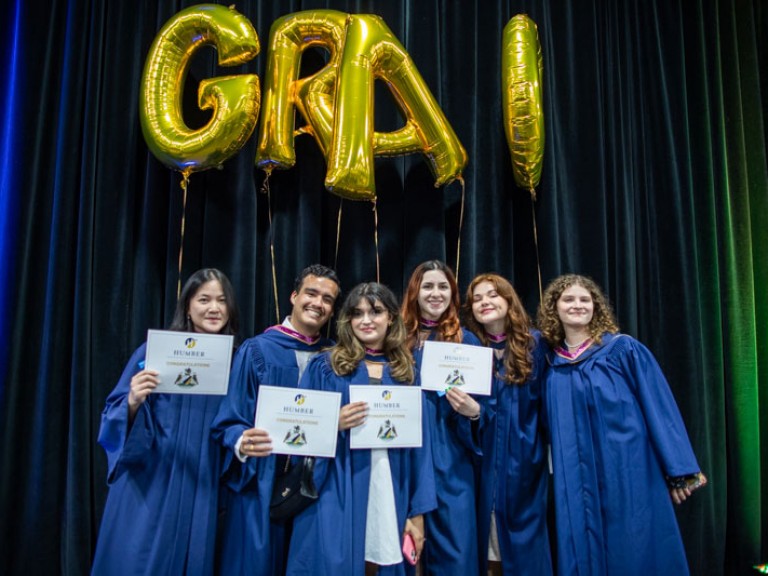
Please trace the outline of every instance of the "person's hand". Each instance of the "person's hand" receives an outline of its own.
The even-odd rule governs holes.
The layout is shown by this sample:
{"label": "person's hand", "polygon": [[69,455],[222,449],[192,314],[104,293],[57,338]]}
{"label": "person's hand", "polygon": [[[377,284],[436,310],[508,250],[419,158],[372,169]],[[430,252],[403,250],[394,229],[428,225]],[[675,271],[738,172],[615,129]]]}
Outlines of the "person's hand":
{"label": "person's hand", "polygon": [[673,501],[677,506],[686,500],[688,496],[690,496],[692,492],[689,488],[670,488],[670,494]]}
{"label": "person's hand", "polygon": [[700,472],[696,483],[690,486],[683,488],[670,488],[670,494],[673,501],[676,505],[678,505],[685,501],[694,491],[706,485],[708,481],[705,475]]}
{"label": "person's hand", "polygon": [[272,443],[271,438],[266,430],[256,428],[252,428],[245,431],[242,435],[239,450],[242,455],[248,457],[262,457],[269,456],[272,452]]}
{"label": "person's hand", "polygon": [[446,393],[446,397],[453,409],[460,414],[469,418],[475,419],[479,416],[481,409],[479,403],[473,399],[470,395],[456,387],[452,387]]}
{"label": "person's hand", "polygon": [[423,515],[418,515],[406,520],[405,528],[404,532],[411,535],[414,541],[417,555],[417,562],[420,557],[424,547],[426,538],[425,539],[424,522]]}
{"label": "person's hand", "polygon": [[367,403],[363,401],[354,402],[341,407],[339,415],[339,423],[338,428],[340,431],[361,425],[364,423],[368,413],[368,407]]}
{"label": "person's hand", "polygon": [[139,408],[146,400],[149,395],[157,386],[160,382],[159,377],[159,372],[149,369],[145,369],[138,372],[131,378],[130,389],[128,396],[128,403],[129,413],[132,418],[135,415]]}

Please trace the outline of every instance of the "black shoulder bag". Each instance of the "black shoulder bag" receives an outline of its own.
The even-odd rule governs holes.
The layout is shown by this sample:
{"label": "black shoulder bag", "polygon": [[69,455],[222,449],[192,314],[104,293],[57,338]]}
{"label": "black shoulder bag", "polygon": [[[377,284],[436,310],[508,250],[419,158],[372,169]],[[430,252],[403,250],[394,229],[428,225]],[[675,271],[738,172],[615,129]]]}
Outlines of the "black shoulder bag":
{"label": "black shoulder bag", "polygon": [[315,501],[319,497],[315,486],[313,476],[315,458],[307,456],[302,458],[299,462],[291,465],[290,457],[285,456],[285,466],[276,469],[270,505],[270,519],[277,521],[283,521],[293,518]]}

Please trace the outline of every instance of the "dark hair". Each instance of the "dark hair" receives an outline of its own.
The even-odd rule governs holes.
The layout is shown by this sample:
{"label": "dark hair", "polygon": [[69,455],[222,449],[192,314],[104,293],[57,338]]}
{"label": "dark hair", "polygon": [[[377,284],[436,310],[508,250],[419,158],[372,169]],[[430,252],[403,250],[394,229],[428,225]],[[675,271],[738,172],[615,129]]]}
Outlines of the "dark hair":
{"label": "dark hair", "polygon": [[490,341],[483,326],[475,318],[472,309],[474,290],[480,283],[487,282],[494,286],[497,293],[507,301],[508,309],[504,329],[507,337],[506,341],[504,367],[504,378],[507,382],[523,385],[532,374],[534,369],[533,364],[532,351],[535,341],[531,333],[532,322],[515,290],[509,281],[497,274],[491,273],[485,273],[477,276],[472,280],[467,290],[464,308],[466,326],[479,337],[484,346],[488,346]]}
{"label": "dark hair", "polygon": [[415,348],[418,341],[419,323],[421,312],[418,301],[419,292],[424,275],[429,271],[439,271],[445,275],[451,290],[450,304],[440,317],[436,329],[438,341],[455,342],[461,342],[462,334],[458,314],[460,306],[460,298],[455,277],[451,269],[443,262],[439,260],[429,260],[419,265],[414,269],[407,286],[401,307],[401,311],[406,331],[406,341],[409,349]]}
{"label": "dark hair", "polygon": [[391,316],[391,323],[387,330],[383,347],[383,351],[390,365],[390,373],[394,379],[403,382],[413,383],[415,376],[413,358],[405,343],[405,330],[396,297],[389,288],[379,283],[371,282],[356,285],[346,298],[341,308],[336,325],[337,331],[337,343],[331,350],[331,364],[337,375],[346,375],[354,371],[365,356],[365,348],[355,335],[351,326],[351,318],[356,307],[364,299],[372,308],[378,300]]}
{"label": "dark hair", "polygon": [[326,266],[319,264],[314,264],[304,268],[294,280],[294,290],[296,293],[300,292],[303,283],[306,278],[311,275],[321,278],[327,278],[337,284],[339,290],[337,297],[341,294],[341,284],[336,272],[332,269]]}
{"label": "dark hair", "polygon": [[239,312],[233,288],[227,276],[219,270],[214,268],[204,268],[193,273],[184,285],[177,303],[173,319],[169,328],[171,330],[193,332],[194,328],[188,314],[190,302],[202,285],[215,280],[220,283],[227,304],[228,320],[220,333],[234,335],[237,341],[239,329]]}
{"label": "dark hair", "polygon": [[557,309],[557,304],[563,292],[572,286],[581,286],[590,293],[593,303],[593,316],[587,328],[591,338],[600,344],[602,333],[617,333],[619,329],[611,305],[596,282],[587,276],[575,274],[566,274],[556,278],[547,286],[537,313],[537,321],[538,327],[548,344],[553,347],[558,346],[564,340],[565,334]]}

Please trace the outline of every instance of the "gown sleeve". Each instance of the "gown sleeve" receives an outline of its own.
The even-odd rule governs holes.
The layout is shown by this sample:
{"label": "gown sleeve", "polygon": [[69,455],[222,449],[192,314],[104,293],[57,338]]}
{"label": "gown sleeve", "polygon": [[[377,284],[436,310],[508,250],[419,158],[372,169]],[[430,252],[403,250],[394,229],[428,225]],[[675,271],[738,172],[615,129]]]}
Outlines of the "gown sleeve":
{"label": "gown sleeve", "polygon": [[142,370],[146,351],[146,344],[142,344],[133,354],[127,364],[117,384],[106,400],[106,406],[102,413],[98,442],[104,448],[108,461],[108,483],[112,484],[124,469],[139,462],[151,446],[155,435],[155,427],[152,415],[152,399],[151,394],[139,408],[132,423],[129,421],[128,398],[132,376]]}
{"label": "gown sleeve", "polygon": [[[328,353],[323,353],[311,359],[299,382],[299,388],[317,390],[333,391],[343,393],[339,404],[342,406],[349,402],[348,392],[337,389],[335,376],[330,365]],[[316,488],[320,491],[328,476],[331,459],[323,457],[316,457],[313,477]],[[336,453],[338,457],[340,451],[345,445],[346,431],[338,431]]]}
{"label": "gown sleeve", "polygon": [[[481,412],[478,420],[472,420],[452,410],[449,417],[449,426],[454,429],[460,442],[472,455],[476,462],[482,456],[482,449],[480,439],[481,429],[487,427],[490,420],[490,415],[489,411],[494,409],[487,401],[488,397],[471,395],[480,405]],[[463,334],[461,343],[474,346],[482,346],[481,342],[477,336],[466,328],[462,328]]]}
{"label": "gown sleeve", "polygon": [[627,376],[628,384],[633,390],[645,418],[650,438],[665,474],[672,477],[681,476],[697,473],[700,469],[692,449],[682,417],[665,377],[654,356],[643,344],[632,338],[625,336],[616,344],[622,348],[617,356],[620,360],[622,370]]}
{"label": "gown sleeve", "polygon": [[260,382],[260,375],[265,371],[265,361],[258,342],[250,341],[242,345],[236,353],[230,374],[228,391],[211,426],[213,440],[224,447],[222,470],[222,479],[232,490],[239,492],[258,479],[258,467],[266,458],[249,458],[242,463],[235,454],[235,445],[245,430],[252,428],[254,424],[256,404]]}
{"label": "gown sleeve", "polygon": [[[422,447],[410,449],[410,474],[409,483],[410,489],[408,510],[406,515],[408,518],[430,512],[437,507],[436,493],[432,455],[431,451],[430,430],[428,423],[426,408],[426,401],[422,392],[420,398],[422,405]],[[419,375],[416,373],[416,380],[413,385],[420,386]]]}

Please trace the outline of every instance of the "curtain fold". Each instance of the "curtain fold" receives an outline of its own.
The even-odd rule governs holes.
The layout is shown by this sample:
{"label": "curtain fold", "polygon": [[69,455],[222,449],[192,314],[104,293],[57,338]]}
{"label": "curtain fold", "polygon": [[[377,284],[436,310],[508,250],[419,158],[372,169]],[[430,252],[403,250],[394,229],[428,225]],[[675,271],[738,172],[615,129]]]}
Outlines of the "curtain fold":
{"label": "curtain fold", "polygon": [[[477,273],[496,270],[514,283],[531,314],[539,303],[538,266],[545,282],[566,271],[589,274],[607,290],[623,330],[650,346],[669,379],[709,485],[677,510],[692,574],[747,574],[754,564],[768,562],[768,502],[763,496],[768,468],[768,350],[768,162],[766,146],[768,99],[768,11],[760,0],[668,0],[508,1],[409,0],[243,1],[235,7],[253,22],[263,48],[257,59],[225,73],[257,73],[264,87],[270,25],[281,15],[320,8],[380,15],[406,48],[468,153],[463,226],[459,229],[462,193],[460,182],[438,189],[421,155],[376,159],[378,230],[370,202],[343,201],[323,189],[326,161],[310,135],[296,136],[296,166],[269,175],[269,198],[263,191],[265,173],[254,166],[256,134],[221,169],[192,174],[188,190],[183,243],[181,177],[158,162],[144,144],[138,113],[140,81],[148,49],[164,21],[195,2],[150,0],[110,3],[87,0],[24,0],[6,8],[0,52],[7,81],[0,90],[5,121],[0,139],[0,253],[5,270],[0,282],[0,568],[3,574],[87,574],[106,495],[106,460],[96,441],[103,403],[133,349],[144,340],[147,329],[167,326],[174,308],[183,249],[182,279],[201,266],[218,266],[232,279],[241,309],[243,337],[258,333],[287,314],[294,276],[304,266],[317,261],[337,267],[345,290],[376,275],[376,233],[382,280],[400,294],[415,264],[438,257],[455,266],[460,241],[460,288]],[[501,112],[501,51],[503,26],[517,13],[526,13],[537,23],[544,57],[545,162],[536,202],[515,186]],[[196,107],[196,86],[204,78],[221,74],[210,49],[194,58],[184,97],[185,116],[192,122],[206,118]],[[403,124],[386,84],[376,82],[376,130],[393,130]],[[319,49],[304,55],[303,71],[320,69],[327,56]],[[273,295],[270,241],[274,242],[278,304]]]}

